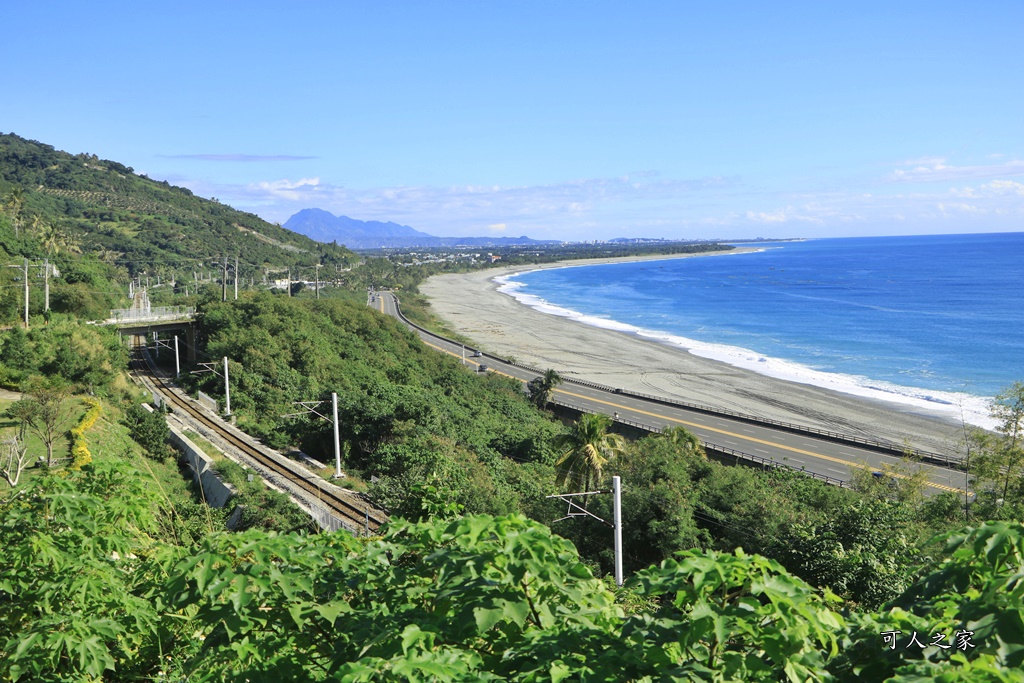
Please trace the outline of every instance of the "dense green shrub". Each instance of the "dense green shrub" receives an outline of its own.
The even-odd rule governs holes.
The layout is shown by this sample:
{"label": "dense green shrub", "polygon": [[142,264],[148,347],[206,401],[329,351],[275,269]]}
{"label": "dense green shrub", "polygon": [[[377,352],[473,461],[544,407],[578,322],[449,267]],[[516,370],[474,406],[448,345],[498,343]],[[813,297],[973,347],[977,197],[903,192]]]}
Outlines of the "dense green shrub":
{"label": "dense green shrub", "polygon": [[[684,680],[807,681],[920,680],[1021,681],[1024,652],[1024,525],[993,522],[945,538],[945,559],[933,564],[909,590],[879,610],[838,610],[838,599],[816,590],[766,558],[750,554],[690,551],[636,574],[622,594],[633,605],[626,615],[604,583],[594,578],[569,542],[521,516],[471,516],[410,522],[396,520],[375,539],[358,539],[345,534],[210,533],[197,540],[163,540],[157,524],[158,496],[131,465],[100,461],[78,472],[36,479],[23,493],[0,502],[0,678],[25,681],[132,680],[547,681],[575,680],[597,682]],[[906,647],[912,634],[929,644],[940,639],[947,646]],[[899,639],[890,648],[883,633]]]}

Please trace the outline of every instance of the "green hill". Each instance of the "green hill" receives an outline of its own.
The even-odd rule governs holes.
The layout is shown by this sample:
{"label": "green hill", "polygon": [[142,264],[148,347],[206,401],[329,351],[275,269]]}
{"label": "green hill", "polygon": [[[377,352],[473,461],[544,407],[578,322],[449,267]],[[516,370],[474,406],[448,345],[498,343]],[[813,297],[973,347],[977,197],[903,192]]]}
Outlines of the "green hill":
{"label": "green hill", "polygon": [[345,248],[320,243],[213,200],[196,197],[191,191],[139,175],[129,167],[88,154],[72,154],[11,134],[0,134],[0,256],[60,259],[62,254],[83,253],[124,271],[127,275],[156,274],[187,276],[220,255],[239,256],[241,277],[262,276],[263,267],[311,266],[315,264],[340,265],[354,261],[354,255]]}

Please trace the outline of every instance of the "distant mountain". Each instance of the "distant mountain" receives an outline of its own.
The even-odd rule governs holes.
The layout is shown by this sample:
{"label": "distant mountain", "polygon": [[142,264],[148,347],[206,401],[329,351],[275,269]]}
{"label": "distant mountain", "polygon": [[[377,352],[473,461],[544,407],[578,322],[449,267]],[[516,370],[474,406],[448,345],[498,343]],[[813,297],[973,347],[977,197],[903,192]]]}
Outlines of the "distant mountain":
{"label": "distant mountain", "polygon": [[336,216],[324,210],[313,208],[302,210],[290,217],[282,226],[286,229],[325,243],[335,242],[352,249],[473,246],[478,247],[552,243],[552,241],[535,240],[525,236],[517,237],[437,237],[393,222],[363,221],[343,216]]}
{"label": "distant mountain", "polygon": [[283,227],[321,242],[328,243],[335,241],[346,244],[357,242],[373,242],[373,246],[360,246],[355,248],[371,248],[383,245],[376,243],[382,240],[427,240],[438,239],[433,236],[393,222],[363,221],[343,216],[336,216],[326,211],[315,208],[302,210],[290,217]]}

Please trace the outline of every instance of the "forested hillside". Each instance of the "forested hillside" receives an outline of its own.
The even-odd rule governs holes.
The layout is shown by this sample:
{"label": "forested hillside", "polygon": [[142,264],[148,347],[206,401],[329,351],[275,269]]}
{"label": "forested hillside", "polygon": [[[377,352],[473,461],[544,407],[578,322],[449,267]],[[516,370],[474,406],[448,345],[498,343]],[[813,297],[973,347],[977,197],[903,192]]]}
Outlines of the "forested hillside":
{"label": "forested hillside", "polygon": [[132,168],[85,153],[73,155],[13,134],[0,135],[0,198],[6,207],[0,222],[0,253],[16,257],[65,256],[70,253],[93,254],[102,262],[120,267],[130,274],[170,275],[177,272],[180,279],[218,256],[237,256],[246,267],[241,276],[249,278],[266,266],[278,266],[351,263],[352,254],[344,248],[322,244],[220,203],[195,196],[189,190],[135,174]]}

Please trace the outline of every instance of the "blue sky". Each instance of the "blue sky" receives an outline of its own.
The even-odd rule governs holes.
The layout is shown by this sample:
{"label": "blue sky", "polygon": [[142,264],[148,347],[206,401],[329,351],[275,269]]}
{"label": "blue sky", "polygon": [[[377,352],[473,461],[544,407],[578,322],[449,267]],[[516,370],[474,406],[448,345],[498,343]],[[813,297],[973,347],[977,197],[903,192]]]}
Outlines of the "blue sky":
{"label": "blue sky", "polygon": [[224,2],[123,3],[5,2],[0,57],[5,65],[0,128],[75,153],[90,152],[279,223],[301,208],[315,207],[365,220],[393,220],[436,235],[514,235],[573,240],[634,236],[693,238],[831,236],[1024,230],[1024,72],[1021,68],[1023,2],[574,2]]}

